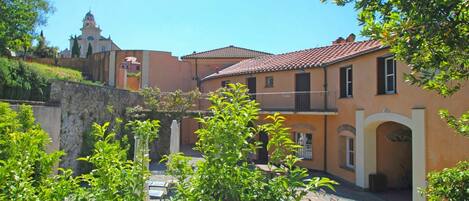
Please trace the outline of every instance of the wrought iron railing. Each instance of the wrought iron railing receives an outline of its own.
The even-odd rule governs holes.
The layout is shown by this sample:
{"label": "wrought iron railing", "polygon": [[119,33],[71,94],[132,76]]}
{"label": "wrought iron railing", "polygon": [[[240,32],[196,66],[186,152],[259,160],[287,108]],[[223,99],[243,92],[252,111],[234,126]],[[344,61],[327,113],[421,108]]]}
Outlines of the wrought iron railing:
{"label": "wrought iron railing", "polygon": [[[277,111],[281,112],[283,111],[306,112],[324,112],[331,111],[335,112],[337,110],[336,105],[336,92],[320,91],[305,91],[303,92],[268,92],[256,93],[250,94],[250,97],[258,102],[262,111]],[[203,110],[208,108],[210,104],[206,96],[202,96],[201,100],[198,101],[199,109]]]}

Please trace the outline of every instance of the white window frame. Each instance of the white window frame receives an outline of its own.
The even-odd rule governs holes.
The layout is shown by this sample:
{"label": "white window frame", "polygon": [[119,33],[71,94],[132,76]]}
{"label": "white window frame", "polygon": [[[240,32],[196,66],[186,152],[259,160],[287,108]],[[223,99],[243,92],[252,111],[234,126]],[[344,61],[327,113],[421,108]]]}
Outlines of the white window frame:
{"label": "white window frame", "polygon": [[[349,84],[353,84],[351,79],[350,81],[349,79],[349,74],[354,72],[352,72],[352,67],[350,66],[351,67],[346,67],[345,72],[345,86],[346,92],[345,96],[348,97],[352,97],[352,95],[353,94],[349,93],[353,91],[353,85],[351,90],[349,87]],[[352,75],[353,77],[353,74]]]}
{"label": "white window frame", "polygon": [[[306,133],[298,132],[294,132],[295,141],[297,144],[302,146],[302,148],[299,148],[296,153],[298,157],[302,158],[305,160],[312,160],[313,158],[313,137],[312,133]],[[309,135],[311,136],[311,140],[310,144],[307,144],[307,135]],[[298,135],[300,135],[303,140],[301,141],[298,140]]]}
{"label": "white window frame", "polygon": [[[396,72],[396,62],[394,59],[394,57],[389,57],[384,59],[384,75],[385,81],[385,93],[388,94],[392,94],[396,93]],[[393,71],[392,73],[388,73],[388,60],[393,60]],[[388,79],[392,79],[393,80],[392,84],[393,86],[393,90],[388,90]]]}
{"label": "white window frame", "polygon": [[[355,157],[355,141],[354,137],[352,137],[346,136],[345,140],[346,146],[345,155],[346,153],[346,159],[345,163],[346,167],[354,169],[355,167],[355,162],[356,164]],[[350,147],[350,142],[352,139],[352,146],[354,147]],[[354,160],[351,160],[351,154]],[[351,162],[353,161],[353,165]]]}

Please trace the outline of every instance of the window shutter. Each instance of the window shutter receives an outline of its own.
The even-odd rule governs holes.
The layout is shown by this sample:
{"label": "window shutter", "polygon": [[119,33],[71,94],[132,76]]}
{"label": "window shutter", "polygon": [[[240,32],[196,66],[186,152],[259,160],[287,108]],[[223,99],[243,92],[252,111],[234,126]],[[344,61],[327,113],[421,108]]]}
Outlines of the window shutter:
{"label": "window shutter", "polygon": [[350,67],[350,72],[349,79],[351,83],[350,84],[350,90],[349,88],[350,92],[350,95],[353,96],[353,67]]}
{"label": "window shutter", "polygon": [[346,68],[340,68],[340,97],[346,97]]}
{"label": "window shutter", "polygon": [[385,61],[384,59],[386,58],[378,58],[377,63],[377,89],[378,94],[385,94]]}

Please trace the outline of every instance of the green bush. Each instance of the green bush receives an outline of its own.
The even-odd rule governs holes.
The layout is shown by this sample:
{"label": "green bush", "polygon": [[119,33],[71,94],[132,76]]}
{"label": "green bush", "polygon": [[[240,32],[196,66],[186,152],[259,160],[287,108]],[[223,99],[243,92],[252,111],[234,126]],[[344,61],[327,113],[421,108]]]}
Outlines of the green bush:
{"label": "green bush", "polygon": [[[170,155],[165,158],[168,162],[168,172],[177,178],[175,200],[193,201],[226,200],[232,201],[293,200],[299,201],[309,191],[324,187],[332,188],[337,183],[326,178],[315,178],[307,180],[308,173],[306,169],[294,166],[300,159],[294,155],[299,146],[294,143],[288,134],[287,129],[282,127],[284,118],[276,114],[267,118],[273,122],[255,127],[254,125],[258,117],[259,108],[257,103],[249,99],[248,90],[244,85],[230,83],[229,88],[224,88],[210,95],[211,106],[210,111],[213,115],[198,119],[202,126],[197,132],[199,139],[195,148],[202,153],[204,160],[197,163],[194,170],[190,165],[189,159],[180,153]],[[272,154],[272,160],[268,165],[273,168],[274,176],[264,173],[255,167],[249,161],[249,156],[255,153],[260,143],[254,140],[257,133],[262,131],[268,133],[270,138],[268,147]],[[274,168],[273,164],[279,167]]]}
{"label": "green bush", "polygon": [[36,63],[30,63],[14,60],[4,58],[0,58],[0,98],[7,99],[42,101],[47,101],[49,97],[51,80],[57,79],[58,80],[65,80],[69,81],[89,83],[90,82],[84,80],[80,72],[75,70],[59,67],[50,66]]}
{"label": "green bush", "polygon": [[73,192],[78,192],[78,183],[72,182],[76,180],[71,177],[71,172],[68,170],[61,170],[63,174],[52,176],[54,165],[57,165],[62,152],[54,152],[49,154],[45,152],[45,147],[50,141],[48,136],[34,121],[32,110],[30,106],[20,106],[18,112],[13,111],[7,103],[0,103],[0,200],[64,200],[67,196]]}
{"label": "green bush", "polygon": [[[109,122],[102,125],[94,124],[91,133],[95,139],[94,149],[91,155],[80,159],[91,164],[93,170],[89,173],[74,178],[72,170],[59,169],[59,174],[54,175],[54,166],[58,164],[63,152],[46,153],[45,149],[50,140],[47,134],[34,121],[33,113],[30,106],[20,106],[18,113],[11,109],[9,104],[0,102],[0,200],[51,200],[55,201],[72,200],[145,200],[144,184],[150,174],[147,167],[148,156],[142,153],[148,152],[148,144],[141,143],[137,150],[138,156],[136,161],[127,160],[127,152],[128,146],[123,146],[127,139],[115,140],[115,129],[109,129]],[[157,137],[159,122],[155,120],[133,121],[127,124],[131,131],[141,139],[151,140]]]}
{"label": "green bush", "polygon": [[442,171],[429,173],[427,177],[428,182],[428,186],[423,193],[427,196],[428,200],[434,201],[441,200],[456,201],[469,200],[469,161],[460,161],[456,167],[443,169]]}

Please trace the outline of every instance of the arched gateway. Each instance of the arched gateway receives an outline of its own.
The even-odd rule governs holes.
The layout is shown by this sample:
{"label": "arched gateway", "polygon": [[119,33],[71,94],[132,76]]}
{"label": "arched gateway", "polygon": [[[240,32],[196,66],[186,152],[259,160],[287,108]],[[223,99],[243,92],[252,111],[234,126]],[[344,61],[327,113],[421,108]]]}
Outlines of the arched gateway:
{"label": "arched gateway", "polygon": [[[377,137],[384,135],[393,140],[400,139],[404,140],[408,134],[404,134],[410,129],[411,137],[411,151],[411,164],[406,165],[402,165],[404,168],[410,166],[411,172],[410,176],[412,187],[412,200],[426,200],[418,193],[418,189],[425,186],[425,177],[426,173],[425,158],[425,109],[412,109],[411,118],[398,114],[389,112],[377,113],[369,115],[365,118],[365,110],[356,110],[356,185],[365,188],[369,188],[369,175],[378,173],[378,156],[377,143],[382,143],[382,140],[377,141]],[[397,132],[390,133],[389,130],[393,130]],[[396,161],[396,163],[406,163],[401,161]],[[381,144],[381,147],[386,146]],[[402,147],[403,145],[397,145]],[[391,174],[389,177],[393,177]]]}

